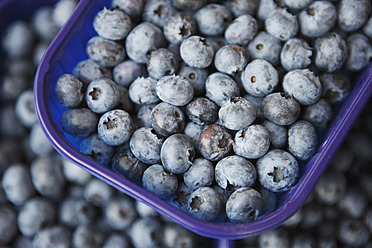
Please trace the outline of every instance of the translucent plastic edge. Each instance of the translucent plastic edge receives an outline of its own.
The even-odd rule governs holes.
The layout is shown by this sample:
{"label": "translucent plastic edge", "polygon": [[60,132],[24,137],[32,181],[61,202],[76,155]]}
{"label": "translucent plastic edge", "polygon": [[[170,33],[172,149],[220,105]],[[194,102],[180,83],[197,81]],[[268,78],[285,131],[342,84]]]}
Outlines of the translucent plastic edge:
{"label": "translucent plastic edge", "polygon": [[263,216],[254,222],[242,224],[221,224],[209,223],[196,219],[190,215],[172,206],[148,191],[115,173],[109,169],[95,163],[88,157],[78,152],[71,146],[57,133],[47,105],[47,97],[44,91],[47,74],[50,66],[49,62],[53,55],[58,49],[63,39],[78,21],[81,14],[85,11],[89,11],[89,5],[94,3],[90,1],[81,0],[73,15],[59,33],[46,52],[39,66],[36,74],[34,87],[35,101],[35,106],[38,119],[44,132],[56,150],[63,156],[95,176],[106,182],[121,191],[140,201],[145,203],[163,215],[169,218],[173,221],[198,234],[206,237],[220,239],[240,239],[258,235],[275,228],[280,225],[297,211],[304,203],[319,178],[322,174],[347,135],[355,121],[370,98],[372,91],[372,67],[371,65],[366,69],[347,100],[343,105],[333,122],[330,132],[316,154],[310,162],[312,166],[303,181],[292,189],[291,196],[285,204],[276,210]]}

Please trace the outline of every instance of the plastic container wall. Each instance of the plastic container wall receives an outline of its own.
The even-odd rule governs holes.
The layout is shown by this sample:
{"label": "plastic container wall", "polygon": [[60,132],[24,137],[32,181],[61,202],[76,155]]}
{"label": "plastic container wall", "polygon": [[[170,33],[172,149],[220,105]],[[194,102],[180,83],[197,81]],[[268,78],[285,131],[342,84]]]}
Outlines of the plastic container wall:
{"label": "plastic container wall", "polygon": [[110,7],[110,0],[99,0],[95,1],[81,0],[74,14],[49,47],[38,69],[35,81],[35,105],[40,123],[44,131],[57,151],[65,157],[97,177],[125,193],[140,201],[144,202],[171,220],[200,235],[218,239],[225,239],[224,244],[232,244],[227,239],[239,239],[257,235],[277,227],[294,214],[304,203],[319,178],[325,170],[368,100],[372,93],[372,64],[365,70],[359,81],[353,83],[354,88],[350,96],[339,109],[328,132],[320,137],[320,147],[312,159],[306,164],[301,164],[301,180],[289,191],[280,195],[278,207],[275,211],[264,215],[254,222],[242,224],[219,223],[209,223],[196,219],[134,183],[126,179],[122,176],[99,164],[89,157],[80,153],[78,149],[80,140],[64,133],[60,127],[60,118],[66,108],[60,105],[56,99],[54,91],[55,83],[59,76],[65,73],[71,73],[78,62],[87,58],[85,51],[86,42],[96,34],[92,26],[92,21],[96,13],[105,6]]}

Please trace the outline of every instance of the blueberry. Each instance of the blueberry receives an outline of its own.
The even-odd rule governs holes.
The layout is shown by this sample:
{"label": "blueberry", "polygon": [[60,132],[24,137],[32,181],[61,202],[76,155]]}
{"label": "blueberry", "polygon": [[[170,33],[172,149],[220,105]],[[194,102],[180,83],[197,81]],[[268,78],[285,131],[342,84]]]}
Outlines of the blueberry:
{"label": "blueberry", "polygon": [[50,6],[46,5],[41,7],[36,10],[32,17],[31,23],[33,28],[37,34],[42,40],[47,42],[50,43],[54,38],[57,34],[59,30],[59,27],[54,23],[53,18],[53,12],[54,10],[52,6]]}
{"label": "blueberry", "polygon": [[140,105],[145,104],[145,105],[157,103],[161,100],[159,98],[157,95],[156,90],[157,80],[151,77],[137,77],[130,85],[128,91],[129,96],[132,102],[133,102]]}
{"label": "blueberry", "polygon": [[[256,19],[251,15],[246,14],[244,15],[240,15],[230,23],[226,29],[224,35],[225,40],[226,39],[227,43],[234,45],[247,46],[252,39],[256,36],[258,28],[258,25]],[[232,3],[237,1],[231,1]]]}
{"label": "blueberry", "polygon": [[279,149],[275,149],[270,151],[265,155],[261,158],[257,160],[256,166],[259,180],[260,184],[265,188],[273,192],[281,192],[289,190],[293,186],[299,175],[299,166],[297,161],[294,156],[287,152],[283,150]]}
{"label": "blueberry", "polygon": [[280,39],[277,38],[265,31],[260,31],[253,39],[248,45],[247,49],[251,58],[254,59],[263,59],[274,65],[276,65],[280,62],[279,57],[282,50],[282,45]]}
{"label": "blueberry", "polygon": [[36,38],[34,33],[30,25],[23,21],[17,20],[19,21],[15,21],[8,26],[5,31],[2,40],[2,46],[7,55],[12,58],[17,57],[25,57],[31,54],[33,47],[35,38]]}
{"label": "blueberry", "polygon": [[132,112],[132,111],[134,108],[134,104],[130,99],[129,95],[128,90],[126,87],[118,85],[119,95],[119,102],[117,106],[118,109],[122,109],[128,112]]}
{"label": "blueberry", "polygon": [[273,247],[279,248],[290,247],[290,238],[289,234],[287,230],[283,228],[277,228],[262,234],[258,238],[259,247],[264,248],[275,248]]}
{"label": "blueberry", "polygon": [[[5,203],[8,201],[8,200],[4,191],[3,187],[1,186],[0,189],[0,204]],[[1,184],[2,186],[2,181],[0,178],[0,186]]]}
{"label": "blueberry", "polygon": [[233,146],[234,151],[236,154],[249,159],[256,159],[262,157],[268,150],[270,146],[271,141],[270,139],[270,135],[266,128],[261,125],[257,124],[252,125],[238,131],[235,135]]}
{"label": "blueberry", "polygon": [[367,35],[371,40],[372,36],[372,17],[370,17],[367,21],[363,28],[363,31],[365,35]]}
{"label": "blueberry", "polygon": [[86,102],[90,110],[96,113],[102,114],[103,113],[114,108],[119,102],[119,90],[117,84],[113,81],[109,79],[104,78],[98,79],[90,82],[86,90],[85,96]]}
{"label": "blueberry", "polygon": [[112,71],[113,76],[113,80],[119,85],[126,87],[128,87],[136,78],[141,76],[145,76],[147,72],[145,66],[141,64],[139,64],[131,60],[125,60],[114,67]]}
{"label": "blueberry", "polygon": [[49,154],[51,155],[46,155],[38,157],[32,161],[30,169],[32,182],[37,192],[46,197],[53,199],[59,199],[64,189],[65,183],[65,179],[62,172],[62,166],[58,157],[53,154]]}
{"label": "blueberry", "polygon": [[252,16],[256,15],[260,1],[258,0],[230,0],[226,3],[228,8],[232,10],[233,15],[237,17],[248,14]]}
{"label": "blueberry", "polygon": [[215,51],[216,51],[222,47],[226,45],[228,45],[228,44],[224,38],[223,36],[207,36],[207,39],[211,42],[213,46]]}
{"label": "blueberry", "polygon": [[279,80],[279,75],[275,67],[265,60],[259,59],[255,59],[248,64],[241,75],[241,79],[244,89],[250,94],[257,97],[263,97],[269,94],[275,90],[278,84]]}
{"label": "blueberry", "polygon": [[276,92],[278,93],[273,93],[268,95],[263,99],[262,106],[262,110],[265,117],[270,121],[276,124],[281,125],[290,125],[296,121],[300,114],[300,104],[294,99],[292,97],[281,92]]}
{"label": "blueberry", "polygon": [[342,39],[340,35],[334,32],[331,32],[315,40],[315,45],[316,53],[315,60],[315,64],[317,68],[325,72],[334,72],[338,70],[343,66],[347,59],[348,55],[348,48],[346,42]]}
{"label": "blueberry", "polygon": [[212,43],[207,39],[200,36],[195,35],[187,38],[182,41],[180,48],[180,55],[183,61],[188,65],[192,67],[202,68],[206,68],[212,64],[215,52]]}
{"label": "blueberry", "polygon": [[191,194],[193,191],[193,190],[186,186],[186,184],[181,180],[179,184],[178,188],[172,200],[172,203],[176,206],[184,211],[188,212],[187,208],[188,209],[187,203]]}
{"label": "blueberry", "polygon": [[114,109],[103,114],[99,120],[97,129],[99,138],[109,145],[113,146],[117,146],[123,144],[129,140],[134,130],[134,124],[132,118],[126,111],[119,109]]}
{"label": "blueberry", "polygon": [[153,164],[161,162],[160,155],[160,151],[164,141],[164,139],[157,134],[153,128],[143,127],[136,130],[133,134],[130,140],[130,148],[134,156],[138,158],[141,161],[147,164]]}
{"label": "blueberry", "polygon": [[172,51],[168,49],[163,48],[159,48],[151,53],[147,62],[147,70],[150,76],[156,79],[159,79],[163,77],[163,76],[175,74],[177,72],[179,65],[179,59],[177,55]]}
{"label": "blueberry", "polygon": [[368,210],[368,211],[363,218],[365,226],[370,230],[372,230],[372,211],[370,210]]}
{"label": "blueberry", "polygon": [[174,15],[176,11],[172,5],[170,0],[148,0],[145,5],[143,10],[142,17],[144,21],[152,23],[162,28],[163,28],[168,20]]}
{"label": "blueberry", "polygon": [[372,47],[371,42],[368,38],[368,37],[362,34],[353,34],[348,37],[346,41],[347,41],[347,45],[349,50],[348,57],[345,63],[346,69],[350,71],[360,71],[369,65],[370,61],[372,57]]}
{"label": "blueberry", "polygon": [[29,82],[26,78],[21,75],[14,75],[6,74],[0,78],[0,91],[1,89],[0,95],[1,99],[0,102],[3,103],[7,103],[14,102],[19,96],[23,91],[29,88]]}
{"label": "blueberry", "polygon": [[314,127],[320,130],[326,130],[330,123],[333,118],[333,113],[330,105],[326,100],[322,99],[320,99],[320,100],[313,104],[306,107],[303,113],[303,119],[308,121],[314,125]]}
{"label": "blueberry", "polygon": [[256,107],[249,101],[244,98],[240,97],[233,97],[222,105],[218,112],[219,121],[221,125],[231,130],[239,130],[244,128],[248,126],[253,123],[256,118]]}
{"label": "blueberry", "polygon": [[218,106],[212,101],[207,98],[203,97],[197,97],[189,103],[186,107],[186,114],[189,119],[195,123],[199,125],[210,124],[217,120],[218,114]]}
{"label": "blueberry", "polygon": [[264,202],[261,194],[257,191],[249,187],[242,187],[235,191],[228,199],[226,203],[226,212],[227,216],[231,222],[236,224],[241,223],[245,223],[255,221],[262,213],[263,206]]}
{"label": "blueberry", "polygon": [[194,96],[203,96],[205,92],[205,81],[209,74],[207,70],[199,68],[191,67],[185,64],[182,64],[178,72],[179,75],[185,77],[189,82],[192,86],[194,90]]}
{"label": "blueberry", "polygon": [[328,32],[336,25],[337,21],[337,10],[333,3],[328,1],[315,1],[310,4],[307,8],[302,10],[299,14],[299,21],[301,32],[304,36],[311,37],[313,38],[322,36]]}
{"label": "blueberry", "polygon": [[205,127],[201,133],[199,139],[199,150],[202,156],[207,159],[213,161],[217,161],[229,154],[232,149],[233,142],[231,134],[223,126],[216,124],[212,124]]}
{"label": "blueberry", "polygon": [[32,241],[32,247],[46,248],[51,246],[56,247],[65,248],[69,248],[71,245],[71,235],[70,230],[65,227],[61,225],[57,225],[53,226],[47,227],[37,232],[34,237]]}
{"label": "blueberry", "polygon": [[191,138],[194,144],[196,151],[199,151],[199,138],[201,133],[205,126],[196,124],[195,122],[189,121],[188,123],[187,121],[184,131],[184,133]]}
{"label": "blueberry", "polygon": [[299,226],[303,218],[303,209],[301,208],[295,213],[287,220],[283,223],[283,227],[289,227],[291,228]]}
{"label": "blueberry", "polygon": [[96,62],[94,60],[88,59],[87,60],[83,60],[78,63],[74,68],[74,73],[80,80],[86,84],[89,84],[91,81],[102,78],[106,78],[111,79],[112,77],[112,73],[110,69],[100,65]]}
{"label": "blueberry", "polygon": [[248,62],[249,58],[249,56],[247,52],[244,48],[237,45],[226,45],[222,47],[216,52],[216,53],[214,61],[214,64],[217,70],[224,73],[231,75],[233,75],[241,71],[243,71]]}
{"label": "blueberry", "polygon": [[361,247],[367,243],[369,239],[370,235],[369,231],[361,221],[362,220],[354,219],[344,219],[340,221],[340,222],[337,235],[340,242],[346,246],[351,247]]}
{"label": "blueberry", "polygon": [[312,49],[305,40],[304,40],[297,38],[292,38],[288,40],[287,40],[283,46],[282,50],[280,54],[280,59],[282,67],[288,71],[289,71],[297,69],[303,69],[307,67],[311,64],[311,57],[313,53]]}
{"label": "blueberry", "polygon": [[150,217],[145,217],[147,218],[138,218],[132,225],[129,231],[129,236],[134,247],[156,247],[160,244],[161,238],[162,229],[161,227],[161,223],[158,219]]}
{"label": "blueberry", "polygon": [[165,76],[160,79],[159,80],[156,87],[156,91],[158,96],[162,101],[166,102],[175,106],[183,106],[189,103],[192,99],[194,95],[193,87],[192,86],[187,79],[181,76],[177,75],[172,75],[170,76]]}
{"label": "blueberry", "polygon": [[160,214],[151,207],[140,201],[135,201],[135,207],[137,212],[139,216],[143,218],[148,217],[155,217],[159,215]]}
{"label": "blueberry", "polygon": [[293,37],[297,34],[299,27],[296,16],[291,14],[285,9],[277,9],[275,10],[274,10],[270,13],[265,21],[265,25],[266,31],[275,37],[283,41],[285,41]]}
{"label": "blueberry", "polygon": [[349,170],[350,170],[353,165],[353,162],[355,158],[355,155],[351,149],[348,148],[350,147],[340,147],[339,152],[336,153],[332,161],[331,162],[330,166],[334,169],[338,171],[345,172]]}
{"label": "blueberry", "polygon": [[315,239],[311,236],[308,234],[304,233],[300,233],[300,234],[294,237],[292,243],[292,248],[294,248],[315,247],[316,245]]}
{"label": "blueberry", "polygon": [[150,118],[151,124],[155,131],[159,134],[163,136],[169,136],[175,133],[179,133],[183,131],[185,126],[185,115],[181,109],[173,105],[163,102],[154,107],[150,114]]}
{"label": "blueberry", "polygon": [[41,61],[42,58],[48,47],[50,43],[48,42],[39,42],[34,49],[33,58],[32,57],[34,65],[37,67]]}
{"label": "blueberry", "polygon": [[319,75],[323,90],[323,98],[328,102],[331,104],[335,104],[343,102],[349,96],[351,89],[351,83],[347,76],[340,72],[335,72],[337,73],[323,73]]}
{"label": "blueberry", "polygon": [[35,194],[35,190],[32,183],[29,169],[23,164],[19,163],[10,164],[4,172],[2,176],[1,186],[6,196],[7,200],[17,206],[22,205],[31,197]]}
{"label": "blueberry", "polygon": [[372,198],[372,193],[371,189],[372,189],[370,186],[371,186],[371,181],[369,181],[370,173],[366,173],[362,175],[361,175],[358,185],[369,200]]}
{"label": "blueberry", "polygon": [[132,26],[132,21],[130,17],[120,9],[116,8],[110,9],[104,8],[96,14],[93,21],[93,26],[94,30],[98,33],[98,35],[104,38],[112,40],[121,40],[125,38],[131,30]]}
{"label": "blueberry", "polygon": [[115,66],[124,60],[126,56],[124,47],[120,44],[114,41],[100,37],[101,36],[95,36],[88,40],[86,47],[86,52],[90,58],[96,62],[100,65],[106,67],[111,67]]}
{"label": "blueberry", "polygon": [[165,38],[171,43],[174,44],[181,44],[181,43],[184,39],[196,34],[197,28],[195,20],[190,16],[187,14],[178,12],[172,16],[166,23],[164,27],[164,34]]}
{"label": "blueberry", "polygon": [[92,225],[82,224],[81,224],[73,231],[71,240],[72,246],[72,247],[77,248],[84,248],[89,247],[94,248],[98,248],[102,247],[103,243],[104,243],[105,237],[104,233],[97,227]]}
{"label": "blueberry", "polygon": [[38,196],[31,199],[25,203],[19,211],[17,218],[17,222],[19,230],[24,236],[31,237],[35,235],[38,231],[55,222],[57,216],[55,206],[51,203],[49,199],[42,197]]}
{"label": "blueberry", "polygon": [[309,105],[313,104],[319,100],[322,95],[322,86],[319,79],[313,72],[308,69],[296,69],[298,70],[293,70],[285,74],[282,83],[283,89],[285,93],[291,96],[301,104],[304,105]]}
{"label": "blueberry", "polygon": [[144,172],[142,179],[143,187],[153,193],[162,198],[167,198],[172,196],[176,193],[178,186],[178,180],[176,175],[171,173],[166,172],[162,165],[158,164],[154,164],[147,168]]}
{"label": "blueberry", "polygon": [[355,31],[363,26],[367,21],[370,16],[371,10],[371,2],[367,0],[356,1],[350,0],[341,0],[338,9],[338,26],[343,30],[347,32],[351,32]]}
{"label": "blueberry", "polygon": [[183,178],[186,185],[186,186],[192,190],[195,190],[201,187],[207,186],[211,186],[212,183],[214,178],[214,167],[212,163],[210,161],[203,158],[196,158],[192,163],[189,169],[183,174]]}
{"label": "blueberry", "polygon": [[224,73],[216,72],[211,74],[207,77],[205,84],[206,93],[206,97],[207,97],[213,101],[219,106],[221,106],[232,97],[240,96],[240,92],[238,84],[230,77]]}
{"label": "blueberry", "polygon": [[207,187],[200,187],[191,194],[188,203],[188,211],[195,217],[202,220],[209,221],[213,221],[217,219],[221,215],[223,208],[221,200],[217,192],[213,188]]}
{"label": "blueberry", "polygon": [[78,108],[74,109],[69,109],[64,112],[63,113],[60,120],[61,126],[63,131],[74,136],[81,137],[85,138],[92,134],[96,130],[98,122],[98,116],[89,109],[87,108]]}
{"label": "blueberry", "polygon": [[271,144],[273,148],[284,148],[287,144],[287,140],[288,136],[287,129],[285,126],[281,126],[267,120],[265,120],[262,124],[267,130],[269,132],[271,140]]}
{"label": "blueberry", "polygon": [[314,190],[317,198],[322,204],[329,205],[333,205],[340,201],[346,190],[347,185],[347,181],[345,175],[335,170],[327,170],[324,174],[319,180],[315,186]]}
{"label": "blueberry", "polygon": [[156,105],[157,104],[151,104],[149,105],[144,105],[139,108],[136,117],[136,121],[140,128],[141,127],[152,127],[150,119],[150,114],[152,110]]}
{"label": "blueberry", "polygon": [[145,0],[112,0],[111,3],[113,7],[118,7],[131,17],[134,18],[138,17],[141,15],[145,2]]}
{"label": "blueberry", "polygon": [[273,212],[277,207],[278,197],[276,193],[266,189],[267,188],[261,187],[259,191],[263,198],[264,202],[264,206],[262,211],[262,215],[268,213]]}
{"label": "blueberry", "polygon": [[249,101],[255,107],[256,111],[256,120],[263,120],[264,118],[262,110],[262,103],[264,98],[262,97],[256,97],[249,94],[245,94],[243,97]]}
{"label": "blueberry", "polygon": [[255,183],[257,176],[256,170],[254,166],[251,162],[244,158],[236,155],[231,155],[220,160],[217,164],[215,170],[215,176],[217,184],[222,188],[225,189],[230,185],[234,187],[250,187]]}
{"label": "blueberry", "polygon": [[179,174],[183,173],[188,170],[195,156],[195,152],[194,145],[191,139],[187,135],[183,134],[173,134],[165,140],[161,148],[160,156],[162,164],[165,170],[175,174]]}
{"label": "blueberry", "polygon": [[354,219],[358,219],[364,216],[365,213],[368,206],[368,200],[364,193],[357,188],[355,187],[349,187],[343,195],[342,195],[337,204],[338,209],[340,209],[343,214]]}
{"label": "blueberry", "polygon": [[288,151],[292,153],[297,159],[302,160],[307,160],[315,154],[317,148],[318,138],[316,131],[313,125],[309,121],[300,120],[291,125],[288,130]]}
{"label": "blueberry", "polygon": [[63,224],[69,227],[76,227],[80,224],[89,224],[94,222],[95,218],[97,218],[97,211],[95,207],[84,199],[82,196],[68,196],[63,199],[59,204],[59,221]]}
{"label": "blueberry", "polygon": [[305,8],[307,6],[313,2],[313,0],[306,0],[302,1],[292,0],[282,0],[283,2],[288,8],[296,10],[300,10]]}
{"label": "blueberry", "polygon": [[113,156],[112,161],[112,170],[119,173],[123,175],[130,180],[132,180],[138,183],[141,179],[144,171],[147,167],[148,166],[136,158],[130,150],[131,149],[126,149],[118,152]]}
{"label": "blueberry", "polygon": [[151,52],[161,47],[165,46],[166,42],[161,29],[155,25],[151,23],[147,22],[142,22],[133,28],[127,37],[125,43],[125,47],[128,57],[137,63],[142,64],[146,63]]}
{"label": "blueberry", "polygon": [[[20,138],[25,136],[26,134],[26,128],[19,122],[14,110],[14,104],[1,104],[0,109],[0,137],[7,138]],[[48,152],[49,151],[53,149],[45,136],[40,128],[39,130],[35,131],[36,132],[40,135],[39,140],[44,140],[40,143],[44,144],[47,144],[48,148]],[[40,124],[36,123],[32,126],[40,126],[38,125]],[[41,149],[46,148],[44,145]],[[46,143],[43,142],[45,141]]]}
{"label": "blueberry", "polygon": [[131,226],[132,222],[136,219],[137,215],[133,201],[128,197],[124,195],[119,196],[121,197],[115,197],[111,199],[104,207],[103,211],[104,217],[105,222],[113,229],[118,231],[127,229]]}
{"label": "blueberry", "polygon": [[285,6],[283,2],[280,0],[274,1],[276,0],[261,0],[258,7],[257,13],[257,17],[258,17],[260,21],[265,21],[271,12],[277,9]]}
{"label": "blueberry", "polygon": [[62,28],[68,19],[72,14],[75,9],[77,2],[76,0],[63,0],[58,2],[53,6],[53,10],[52,17],[53,21],[58,28]]}
{"label": "blueberry", "polygon": [[173,5],[179,10],[184,11],[195,11],[205,5],[208,1],[206,0],[172,0]]}
{"label": "blueberry", "polygon": [[324,206],[321,205],[316,202],[309,202],[304,208],[303,215],[303,219],[300,227],[304,229],[310,229],[318,227],[324,220],[325,218],[325,211]]}
{"label": "blueberry", "polygon": [[199,31],[204,35],[209,36],[215,36],[223,34],[225,30],[232,18],[232,14],[230,10],[224,6],[219,4],[209,4],[197,10],[194,16],[195,20],[196,20]]}
{"label": "blueberry", "polygon": [[128,237],[127,236],[116,233],[112,233],[114,234],[110,234],[110,235],[106,240],[102,248],[129,248],[130,246],[130,241]]}
{"label": "blueberry", "polygon": [[79,150],[80,152],[89,156],[95,161],[105,166],[107,166],[111,161],[112,157],[114,154],[114,148],[108,145],[103,141],[99,138],[97,133],[93,133],[93,134],[82,140],[79,146]]}
{"label": "blueberry", "polygon": [[337,242],[335,238],[329,237],[323,237],[325,238],[321,237],[323,238],[319,238],[318,245],[317,247],[322,248],[328,248],[335,247],[337,246]]}
{"label": "blueberry", "polygon": [[183,248],[181,247],[188,248],[194,247],[199,244],[198,243],[196,235],[193,234],[179,225],[171,223],[166,223],[164,230],[162,242],[165,246],[166,247]]}
{"label": "blueberry", "polygon": [[0,243],[4,245],[11,242],[16,236],[18,231],[17,226],[17,214],[15,208],[9,205],[3,204],[2,204],[0,208]]}
{"label": "blueberry", "polygon": [[109,185],[102,181],[96,178],[92,178],[89,182],[84,185],[84,189],[83,194],[84,199],[95,206],[102,207],[109,202],[110,199],[114,192],[113,188]]}

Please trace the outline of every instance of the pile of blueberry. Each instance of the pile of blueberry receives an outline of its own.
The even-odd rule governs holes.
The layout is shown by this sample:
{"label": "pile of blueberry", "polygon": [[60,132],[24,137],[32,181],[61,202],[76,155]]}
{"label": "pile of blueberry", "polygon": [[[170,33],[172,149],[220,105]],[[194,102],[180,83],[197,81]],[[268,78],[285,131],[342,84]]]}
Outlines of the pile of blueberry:
{"label": "pile of blueberry", "polygon": [[372,108],[371,100],[337,153],[324,174],[319,180],[310,196],[299,211],[278,228],[255,237],[236,241],[236,247],[255,248],[301,248],[306,247],[329,248],[357,247],[372,248],[372,172],[371,168],[372,158],[372,118],[371,114]]}
{"label": "pile of blueberry", "polygon": [[182,247],[213,247],[213,240],[200,237],[173,223],[147,206],[121,193],[60,156],[55,152],[38,124],[34,107],[32,87],[36,68],[45,49],[76,6],[77,0],[60,0],[55,5],[49,4],[37,9],[29,20],[17,20],[6,27],[1,37],[0,84],[1,91],[0,106],[0,248],[44,248],[48,247],[75,248],[88,248],[163,247],[167,248]]}
{"label": "pile of blueberry", "polygon": [[372,38],[371,4],[369,0],[314,1],[232,0],[228,1],[138,0],[112,0],[112,8],[107,7],[97,13],[92,24],[97,34],[86,43],[86,52],[89,58],[78,63],[73,72],[61,75],[56,83],[55,94],[60,103],[68,108],[60,118],[61,128],[67,133],[82,138],[79,149],[99,163],[121,174],[174,205],[205,221],[241,223],[253,221],[276,208],[276,194],[290,190],[300,177],[301,165],[314,155],[318,147],[318,134],[326,130],[333,116],[333,109],[347,98],[352,86],[350,76],[366,68],[372,56]]}

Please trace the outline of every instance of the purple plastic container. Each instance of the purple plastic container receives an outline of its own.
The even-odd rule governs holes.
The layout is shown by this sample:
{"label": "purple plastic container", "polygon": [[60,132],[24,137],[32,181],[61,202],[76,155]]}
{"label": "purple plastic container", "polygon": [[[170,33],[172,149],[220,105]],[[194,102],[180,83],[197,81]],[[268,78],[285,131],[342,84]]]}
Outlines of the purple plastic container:
{"label": "purple plastic container", "polygon": [[125,193],[140,201],[144,202],[168,218],[190,230],[200,235],[223,240],[220,247],[228,247],[233,244],[229,240],[246,238],[266,232],[280,225],[297,211],[304,203],[319,178],[325,170],[346,136],[371,95],[372,91],[372,64],[368,67],[358,81],[353,84],[353,90],[350,96],[340,108],[331,126],[326,134],[320,137],[320,146],[314,157],[306,164],[302,165],[301,178],[293,188],[279,197],[279,204],[276,210],[261,217],[252,223],[240,224],[223,223],[219,224],[205,222],[194,218],[190,215],[172,206],[165,201],[107,168],[97,163],[89,157],[80,153],[77,148],[80,140],[66,134],[61,130],[59,122],[61,115],[66,108],[60,105],[56,99],[54,89],[57,78],[64,73],[72,73],[73,69],[78,62],[87,58],[85,47],[87,40],[96,34],[92,27],[92,21],[96,13],[105,6],[110,7],[110,0],[99,0],[95,1],[81,0],[74,14],[52,43],[41,62],[35,80],[35,104],[39,120],[44,131],[57,151],[65,157],[97,177]]}

